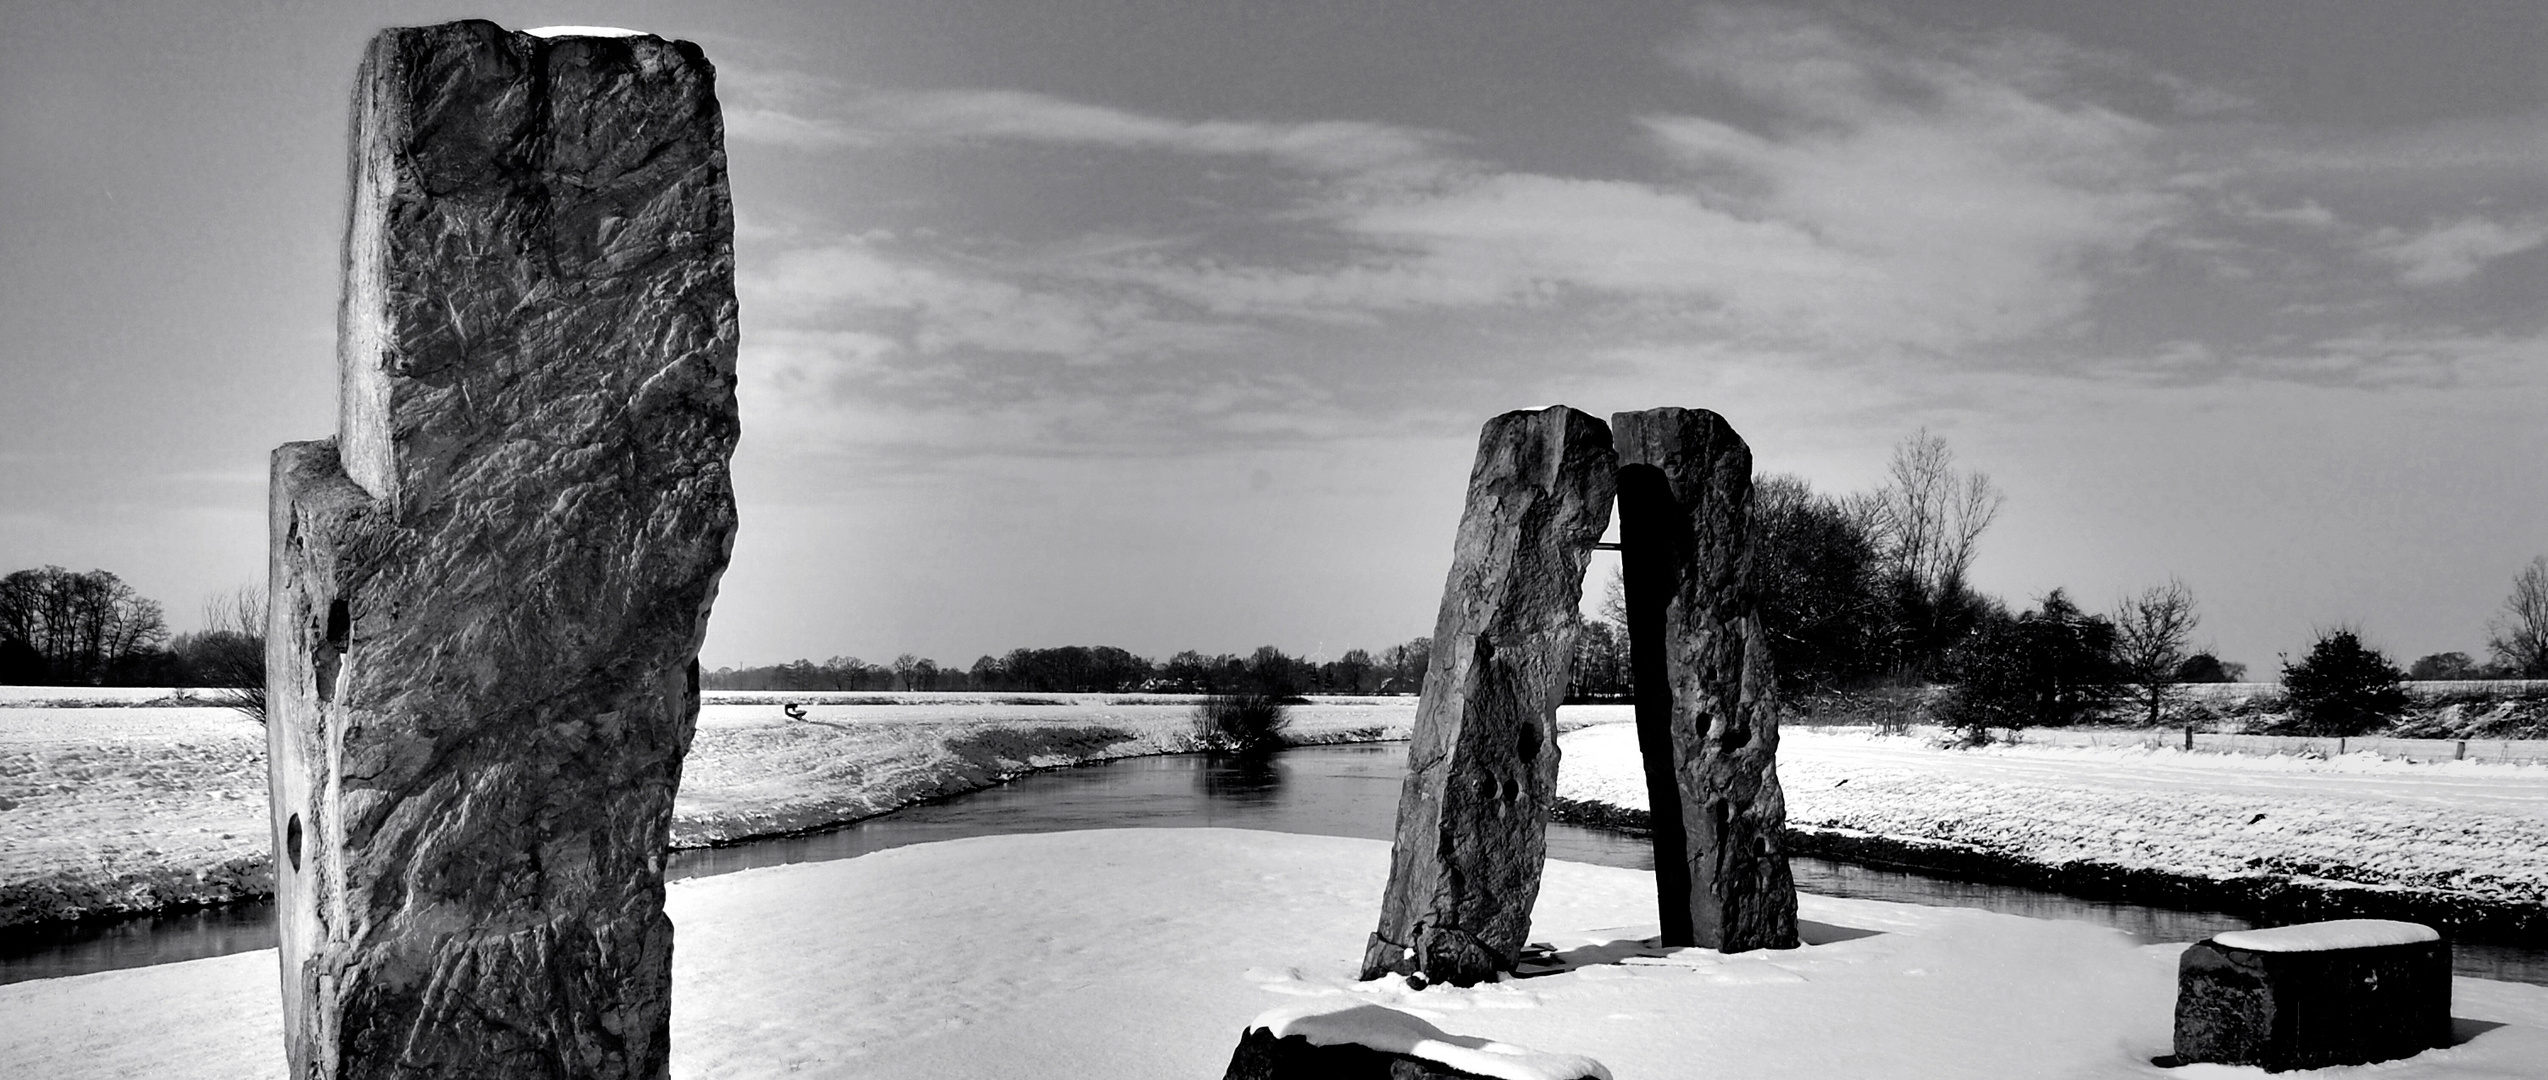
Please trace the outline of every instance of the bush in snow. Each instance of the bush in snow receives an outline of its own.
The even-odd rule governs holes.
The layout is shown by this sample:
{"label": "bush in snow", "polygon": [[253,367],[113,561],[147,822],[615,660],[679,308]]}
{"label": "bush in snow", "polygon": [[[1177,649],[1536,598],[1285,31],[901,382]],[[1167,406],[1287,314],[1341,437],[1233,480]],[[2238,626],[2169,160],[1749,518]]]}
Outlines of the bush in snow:
{"label": "bush in snow", "polygon": [[1938,721],[1967,731],[1967,742],[1980,743],[1992,727],[2060,726],[2072,723],[2111,702],[2119,676],[2113,658],[2117,630],[2106,618],[2082,613],[2059,588],[2044,598],[2039,608],[2012,619],[2004,616],[1989,620],[1949,655],[1956,684],[1935,704]]}
{"label": "bush in snow", "polygon": [[1209,695],[1197,707],[1194,722],[1194,740],[1203,749],[1253,755],[1269,753],[1284,746],[1283,732],[1290,724],[1289,708],[1279,696],[1261,691]]}
{"label": "bush in snow", "polygon": [[2283,670],[2284,692],[2294,727],[2302,734],[2325,736],[2361,735],[2384,727],[2402,713],[2410,702],[2402,684],[2404,676],[2383,654],[2362,644],[2357,633],[2349,628],[2322,633],[2299,665],[2286,664]]}

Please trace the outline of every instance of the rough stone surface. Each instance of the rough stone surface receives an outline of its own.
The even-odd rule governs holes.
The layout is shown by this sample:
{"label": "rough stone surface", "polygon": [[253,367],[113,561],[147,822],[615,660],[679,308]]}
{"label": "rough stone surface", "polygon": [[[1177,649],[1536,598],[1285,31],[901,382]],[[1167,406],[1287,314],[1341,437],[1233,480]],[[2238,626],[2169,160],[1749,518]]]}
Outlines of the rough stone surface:
{"label": "rough stone surface", "polygon": [[1441,607],[1411,743],[1381,921],[1366,950],[1364,978],[1395,971],[1466,985],[1511,969],[1525,942],[1545,856],[1545,830],[1559,764],[1554,717],[1568,681],[1582,581],[1593,545],[1606,528],[1615,472],[1610,433],[1598,418],[1562,406],[1501,415],[1484,426]]}
{"label": "rough stone surface", "polygon": [[273,466],[269,731],[285,1027],[293,1077],[665,1077],[672,928],[662,912],[662,870],[673,798],[699,707],[695,656],[736,526],[727,466],[737,435],[732,222],[712,68],[693,45],[650,37],[539,39],[478,21],[381,32],[362,60],[354,100],[352,202],[340,323],[341,411],[336,439],[281,447]]}
{"label": "rough stone surface", "polygon": [[1224,1080],[1492,1080],[1482,1074],[1463,1071],[1424,1058],[1352,1044],[1317,1045],[1301,1035],[1279,1037],[1263,1027],[1252,1027],[1245,1032],[1224,1075]]}
{"label": "rough stone surface", "polygon": [[2205,1062],[2260,1066],[2270,1071],[2362,1064],[2411,1056],[2450,1043],[2451,968],[2449,943],[2438,940],[2405,944],[2304,951],[2256,951],[2208,941],[2189,946],[2181,956],[2174,1028],[2174,1052],[2179,1063]]}
{"label": "rough stone surface", "polygon": [[1623,568],[1639,735],[1648,781],[1663,944],[1733,950],[1796,947],[1796,901],[1783,841],[1785,808],[1774,764],[1778,742],[1772,671],[1751,581],[1750,518],[1752,464],[1747,445],[1719,415],[1703,410],[1663,408],[1614,415]]}

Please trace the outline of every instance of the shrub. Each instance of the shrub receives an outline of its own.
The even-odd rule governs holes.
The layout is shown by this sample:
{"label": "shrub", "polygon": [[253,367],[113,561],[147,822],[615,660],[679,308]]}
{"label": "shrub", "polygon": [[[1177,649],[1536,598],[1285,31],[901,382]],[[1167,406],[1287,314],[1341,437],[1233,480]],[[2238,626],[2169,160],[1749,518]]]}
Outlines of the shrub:
{"label": "shrub", "polygon": [[2324,736],[2358,736],[2383,727],[2400,715],[2410,701],[2401,684],[2405,677],[2383,654],[2362,644],[2357,633],[2347,628],[2322,633],[2301,663],[2283,667],[2284,692],[2294,727],[2304,734]]}
{"label": "shrub", "polygon": [[1980,743],[1990,727],[2058,726],[2072,723],[2111,701],[2118,676],[2112,657],[2116,631],[2109,620],[2083,613],[2057,588],[2036,609],[2013,619],[2003,617],[1989,621],[1949,655],[1956,684],[1938,701],[1935,712],[1940,722],[1966,730],[1968,742]]}
{"label": "shrub", "polygon": [[1280,696],[1259,692],[1208,695],[1197,707],[1194,722],[1194,739],[1202,749],[1252,755],[1271,753],[1285,745],[1283,733],[1290,723],[1288,707]]}

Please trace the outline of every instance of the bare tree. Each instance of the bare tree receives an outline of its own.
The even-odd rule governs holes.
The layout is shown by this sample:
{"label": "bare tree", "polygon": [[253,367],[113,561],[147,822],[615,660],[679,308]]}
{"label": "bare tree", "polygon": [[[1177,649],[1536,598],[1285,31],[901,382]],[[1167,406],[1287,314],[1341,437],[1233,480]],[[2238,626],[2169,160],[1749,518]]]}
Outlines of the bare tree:
{"label": "bare tree", "polygon": [[2537,556],[2515,576],[2513,590],[2504,603],[2503,615],[2490,623],[2489,648],[2508,675],[2531,678],[2548,677],[2548,556]]}
{"label": "bare tree", "polygon": [[74,574],[54,565],[37,569],[16,571],[0,579],[0,641],[13,641],[41,656],[53,681],[72,684],[103,684],[127,664],[165,642],[167,633],[159,604],[140,596],[114,574],[103,570]]}
{"label": "bare tree", "polygon": [[204,604],[204,631],[180,640],[178,651],[203,667],[199,674],[217,690],[215,698],[221,705],[263,724],[267,714],[265,648],[267,637],[267,600],[262,586],[242,585],[228,594],[217,595]]}
{"label": "bare tree", "polygon": [[1960,588],[1975,556],[1978,540],[2004,504],[2005,497],[1984,472],[1958,472],[1946,441],[1923,428],[1895,447],[1885,483],[1862,510],[1869,517],[1888,571],[1917,583],[1934,595]]}
{"label": "bare tree", "polygon": [[1922,429],[1896,446],[1884,485],[1840,508],[1874,547],[1874,581],[1890,613],[1873,642],[1875,661],[1905,678],[1933,675],[1946,653],[1975,629],[1990,603],[1973,593],[1966,583],[1980,537],[1998,514],[2005,497],[1983,472],[1958,470],[1945,440]]}
{"label": "bare tree", "polygon": [[922,661],[913,654],[905,653],[895,658],[891,663],[891,667],[901,685],[901,689],[908,691],[917,689],[916,677]]}
{"label": "bare tree", "polygon": [[2131,699],[2145,709],[2147,722],[2156,727],[2166,706],[2180,694],[2180,670],[2189,656],[2186,645],[2198,620],[2192,590],[2173,576],[2168,582],[2119,601],[2114,618],[2116,626],[2116,657]]}

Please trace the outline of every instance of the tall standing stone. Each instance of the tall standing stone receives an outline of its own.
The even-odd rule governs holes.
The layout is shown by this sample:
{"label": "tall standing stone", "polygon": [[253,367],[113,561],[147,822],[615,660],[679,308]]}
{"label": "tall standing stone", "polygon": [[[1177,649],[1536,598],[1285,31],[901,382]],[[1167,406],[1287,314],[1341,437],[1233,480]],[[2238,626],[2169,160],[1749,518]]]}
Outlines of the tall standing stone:
{"label": "tall standing stone", "polygon": [[1774,765],[1778,739],[1771,666],[1750,578],[1751,459],[1747,445],[1719,415],[1703,410],[1662,408],[1612,416],[1619,463],[1620,536],[1639,735],[1648,786],[1663,944],[1735,951],[1796,946],[1796,899],[1783,845],[1784,804]]}
{"label": "tall standing stone", "polygon": [[1555,714],[1566,689],[1583,578],[1593,545],[1606,528],[1616,469],[1610,431],[1598,418],[1563,406],[1503,414],[1484,425],[1439,614],[1404,778],[1381,923],[1367,945],[1363,978],[1397,971],[1465,985],[1513,968],[1526,941],[1545,856],[1545,829],[1558,769]]}
{"label": "tall standing stone", "polygon": [[339,333],[340,419],[335,439],[281,447],[273,466],[269,726],[285,1028],[293,1077],[666,1077],[672,933],[661,884],[672,802],[698,709],[696,653],[737,525],[727,467],[737,436],[732,220],[712,68],[693,44],[643,36],[541,38],[474,21],[381,32],[361,63],[354,103],[351,212]]}

